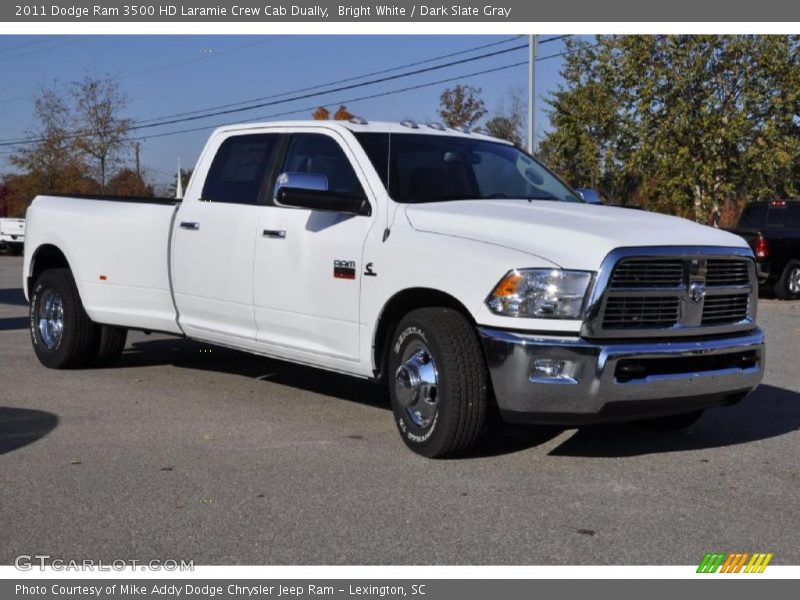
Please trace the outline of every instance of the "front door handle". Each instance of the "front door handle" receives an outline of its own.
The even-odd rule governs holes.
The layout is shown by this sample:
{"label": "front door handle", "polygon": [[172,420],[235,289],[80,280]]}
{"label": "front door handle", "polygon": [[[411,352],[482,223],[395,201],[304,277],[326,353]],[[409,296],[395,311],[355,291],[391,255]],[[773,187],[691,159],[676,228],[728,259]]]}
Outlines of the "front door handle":
{"label": "front door handle", "polygon": [[264,237],[276,239],[286,239],[286,230],[274,230],[266,229],[262,231],[262,236]]}
{"label": "front door handle", "polygon": [[195,231],[200,229],[200,224],[197,222],[187,222],[185,221],[180,223],[180,227],[184,229],[190,230],[194,230]]}

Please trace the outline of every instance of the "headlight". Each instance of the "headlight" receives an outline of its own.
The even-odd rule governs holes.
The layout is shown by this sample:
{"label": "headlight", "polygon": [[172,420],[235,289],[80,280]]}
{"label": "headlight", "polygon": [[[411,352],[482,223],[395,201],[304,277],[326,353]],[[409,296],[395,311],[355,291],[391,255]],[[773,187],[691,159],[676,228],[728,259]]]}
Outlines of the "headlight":
{"label": "headlight", "polygon": [[593,277],[593,273],[584,271],[570,271],[558,269],[521,269],[511,271],[497,284],[487,300],[487,305],[495,314],[514,317],[539,318],[576,319],[581,317],[586,292]]}

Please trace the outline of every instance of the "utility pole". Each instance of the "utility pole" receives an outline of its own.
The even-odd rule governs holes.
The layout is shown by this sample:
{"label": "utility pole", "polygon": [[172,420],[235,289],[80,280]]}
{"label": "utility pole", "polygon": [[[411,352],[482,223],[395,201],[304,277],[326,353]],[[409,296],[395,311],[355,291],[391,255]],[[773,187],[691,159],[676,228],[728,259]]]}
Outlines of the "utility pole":
{"label": "utility pole", "polygon": [[178,158],[177,180],[176,185],[176,190],[175,199],[183,199],[182,171],[180,158]]}
{"label": "utility pole", "polygon": [[136,141],[135,146],[135,156],[136,172],[137,178],[141,178],[140,154],[140,143]]}
{"label": "utility pole", "polygon": [[529,154],[533,155],[535,146],[535,64],[537,59],[538,43],[538,35],[529,35],[529,78],[528,101],[528,137],[527,142]]}

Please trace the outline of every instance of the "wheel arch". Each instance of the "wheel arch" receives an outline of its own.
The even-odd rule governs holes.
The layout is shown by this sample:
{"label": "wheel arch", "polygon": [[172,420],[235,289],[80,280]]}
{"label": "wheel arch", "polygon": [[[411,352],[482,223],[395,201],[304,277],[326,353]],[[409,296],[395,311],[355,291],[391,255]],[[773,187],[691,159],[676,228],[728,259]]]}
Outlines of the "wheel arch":
{"label": "wheel arch", "polygon": [[397,325],[405,314],[419,308],[438,307],[450,308],[460,313],[471,323],[475,326],[475,320],[473,316],[463,303],[450,294],[434,288],[422,287],[415,287],[402,290],[394,294],[384,305],[378,317],[374,331],[372,348],[373,368],[374,377],[378,380],[383,380],[385,376],[388,352],[391,336]]}
{"label": "wheel arch", "polygon": [[30,297],[34,283],[41,273],[49,269],[58,268],[66,268],[72,270],[67,258],[63,251],[54,244],[41,244],[34,252],[31,259],[26,282],[28,296]]}

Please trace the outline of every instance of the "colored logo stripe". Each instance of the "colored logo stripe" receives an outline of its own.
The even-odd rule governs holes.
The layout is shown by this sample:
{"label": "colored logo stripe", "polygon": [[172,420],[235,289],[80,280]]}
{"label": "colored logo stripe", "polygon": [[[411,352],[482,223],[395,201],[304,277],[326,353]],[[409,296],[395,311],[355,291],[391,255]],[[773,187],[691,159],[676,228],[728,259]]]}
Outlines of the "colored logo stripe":
{"label": "colored logo stripe", "polygon": [[773,553],[728,553],[714,552],[716,553],[706,553],[696,571],[698,573],[737,573],[741,572],[748,573],[763,573],[773,556]]}

